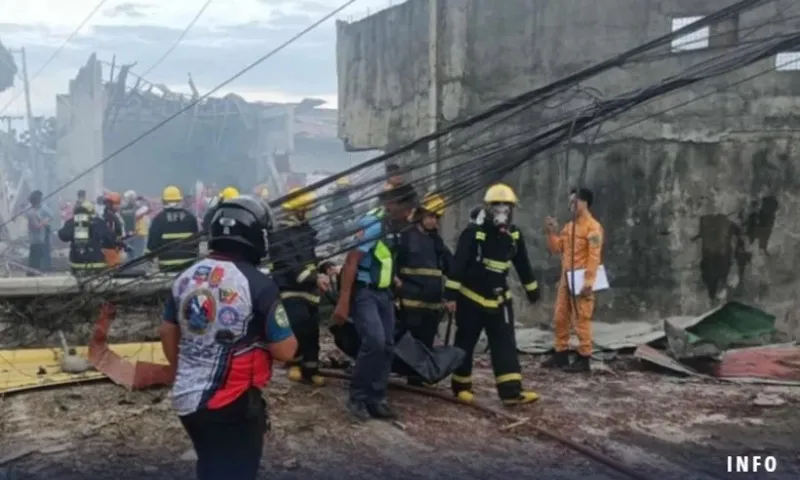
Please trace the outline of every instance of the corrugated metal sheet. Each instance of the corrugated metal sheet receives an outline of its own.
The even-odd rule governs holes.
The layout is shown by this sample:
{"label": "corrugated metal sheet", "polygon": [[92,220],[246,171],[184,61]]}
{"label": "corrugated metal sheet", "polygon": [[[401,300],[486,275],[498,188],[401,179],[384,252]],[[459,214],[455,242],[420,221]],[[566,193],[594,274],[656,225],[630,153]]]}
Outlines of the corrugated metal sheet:
{"label": "corrugated metal sheet", "polygon": [[715,366],[714,373],[716,377],[727,379],[740,379],[745,380],[756,379],[789,382],[800,382],[800,347],[793,345],[770,345],[766,346],[725,351],[720,363]]}
{"label": "corrugated metal sheet", "polygon": [[[73,374],[62,372],[60,363],[61,359],[61,350],[54,348],[39,349],[0,350],[0,395],[34,389],[74,383],[78,383],[105,378],[102,373],[94,370],[83,373]],[[112,345],[111,349],[123,357],[132,361],[142,361],[163,364],[167,364],[160,343],[155,342]],[[79,347],[75,349],[78,355],[84,358],[88,358],[88,347]]]}

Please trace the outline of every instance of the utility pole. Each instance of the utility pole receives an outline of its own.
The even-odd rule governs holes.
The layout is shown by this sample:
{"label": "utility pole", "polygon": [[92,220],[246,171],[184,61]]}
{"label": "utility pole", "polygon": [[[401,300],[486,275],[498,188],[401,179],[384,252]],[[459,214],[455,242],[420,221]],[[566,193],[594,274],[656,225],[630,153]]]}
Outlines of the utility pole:
{"label": "utility pole", "polygon": [[[37,126],[32,111],[29,80],[28,75],[26,53],[24,47],[19,50],[21,60],[26,112],[30,145],[31,167],[33,177],[40,184],[37,186],[44,190],[46,187],[47,176],[39,162],[39,156],[37,153]],[[32,189],[38,187],[35,185],[31,185]]]}

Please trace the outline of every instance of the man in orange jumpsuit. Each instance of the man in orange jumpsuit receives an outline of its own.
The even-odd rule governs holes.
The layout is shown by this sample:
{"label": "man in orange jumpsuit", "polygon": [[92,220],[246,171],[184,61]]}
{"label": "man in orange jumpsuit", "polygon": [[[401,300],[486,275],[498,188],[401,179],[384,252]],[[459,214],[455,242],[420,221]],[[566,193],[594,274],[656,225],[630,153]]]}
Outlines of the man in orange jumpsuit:
{"label": "man in orange jumpsuit", "polygon": [[[558,287],[554,316],[555,339],[554,344],[555,354],[543,363],[543,367],[560,368],[570,372],[588,372],[593,348],[591,322],[595,304],[593,288],[597,270],[601,263],[601,253],[603,242],[603,228],[590,212],[594,194],[590,190],[582,188],[571,191],[569,199],[574,220],[566,224],[559,234],[556,220],[550,216],[546,220],[547,241],[550,254],[561,254],[562,272]],[[584,284],[578,295],[572,295],[569,290],[568,276],[574,270],[585,269]],[[578,357],[571,365],[569,361],[570,324],[574,317],[575,329],[579,340]]]}

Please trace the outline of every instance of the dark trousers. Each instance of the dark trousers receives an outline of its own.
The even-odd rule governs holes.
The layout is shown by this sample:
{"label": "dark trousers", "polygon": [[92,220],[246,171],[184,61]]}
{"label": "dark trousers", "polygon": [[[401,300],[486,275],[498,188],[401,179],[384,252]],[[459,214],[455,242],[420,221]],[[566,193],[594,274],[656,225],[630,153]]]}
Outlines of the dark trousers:
{"label": "dark trousers", "polygon": [[452,378],[452,387],[454,392],[472,389],[472,373],[474,349],[479,339],[481,332],[485,330],[488,340],[493,370],[496,380],[498,395],[503,399],[517,398],[521,393],[521,370],[517,352],[515,334],[513,309],[510,302],[499,308],[489,309],[461,296],[457,302],[456,317],[456,329],[454,345],[466,353],[464,361],[455,371]]}
{"label": "dark trousers", "polygon": [[399,323],[402,330],[408,332],[415,338],[420,341],[429,348],[433,348],[435,337],[438,331],[438,326],[442,315],[441,311],[428,309],[403,307],[399,311]]}
{"label": "dark trousers", "polygon": [[256,480],[262,455],[265,434],[268,429],[268,419],[265,402],[261,396],[260,390],[253,388],[229,405],[217,410],[202,410],[179,418],[192,442],[197,455],[196,474],[198,480]]}
{"label": "dark trousers", "polygon": [[385,400],[394,352],[395,313],[391,293],[387,290],[374,290],[364,287],[356,287],[351,304],[351,317],[360,339],[360,349],[354,365],[350,386],[350,397],[352,401],[372,403]]}
{"label": "dark trousers", "polygon": [[[43,272],[48,270],[50,261],[49,256],[49,245],[45,243],[40,244],[31,244],[29,248],[28,267]],[[27,276],[35,276],[36,274],[28,271]]]}
{"label": "dark trousers", "polygon": [[319,324],[320,320],[319,306],[301,298],[287,298],[282,301],[298,344],[298,348],[294,363],[300,366],[306,378],[317,373],[319,368],[320,336]]}

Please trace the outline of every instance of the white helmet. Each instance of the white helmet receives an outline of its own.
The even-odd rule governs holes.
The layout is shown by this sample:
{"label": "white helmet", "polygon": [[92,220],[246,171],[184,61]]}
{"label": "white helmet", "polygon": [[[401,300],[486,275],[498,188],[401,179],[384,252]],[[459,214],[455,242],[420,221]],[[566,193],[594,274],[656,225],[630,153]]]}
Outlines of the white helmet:
{"label": "white helmet", "polygon": [[124,191],[123,197],[127,202],[131,202],[135,201],[137,196],[135,191],[133,190],[129,190],[125,192]]}

